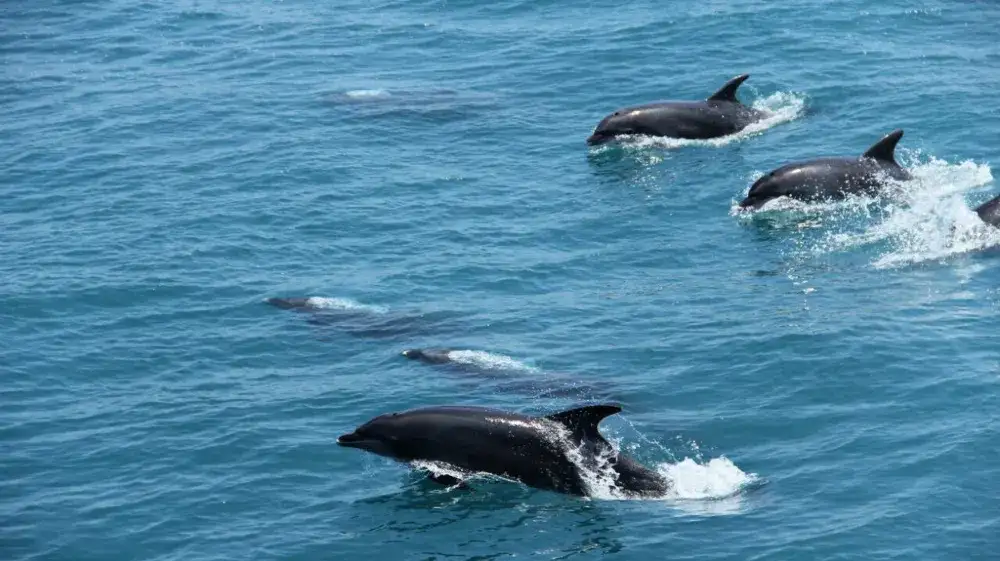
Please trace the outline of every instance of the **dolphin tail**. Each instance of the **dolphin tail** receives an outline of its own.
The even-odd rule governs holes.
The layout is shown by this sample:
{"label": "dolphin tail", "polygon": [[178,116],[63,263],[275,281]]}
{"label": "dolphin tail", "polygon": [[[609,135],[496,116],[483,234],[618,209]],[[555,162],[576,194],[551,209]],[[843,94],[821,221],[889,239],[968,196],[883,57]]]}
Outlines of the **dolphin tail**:
{"label": "dolphin tail", "polygon": [[863,155],[863,157],[871,158],[877,160],[898,165],[894,158],[894,151],[897,144],[903,135],[903,129],[897,129],[884,137],[868,149]]}
{"label": "dolphin tail", "polygon": [[558,423],[569,429],[575,441],[592,440],[604,440],[600,434],[598,428],[599,423],[606,417],[620,412],[622,408],[618,405],[606,404],[601,404],[581,407],[549,415],[545,418]]}
{"label": "dolphin tail", "polygon": [[739,103],[739,101],[736,97],[736,92],[739,87],[745,80],[749,78],[749,74],[742,74],[731,79],[723,86],[711,96],[708,99],[708,101],[722,101]]}

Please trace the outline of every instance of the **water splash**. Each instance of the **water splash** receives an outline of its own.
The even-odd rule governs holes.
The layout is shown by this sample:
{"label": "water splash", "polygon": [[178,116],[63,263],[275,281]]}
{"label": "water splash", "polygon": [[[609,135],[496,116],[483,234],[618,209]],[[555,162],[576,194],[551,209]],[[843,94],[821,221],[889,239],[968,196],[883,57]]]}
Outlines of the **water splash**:
{"label": "water splash", "polygon": [[486,370],[496,370],[526,372],[538,372],[538,368],[529,365],[508,356],[483,351],[469,350],[452,350],[447,353],[448,357],[454,363]]}
{"label": "water splash", "polygon": [[713,500],[731,497],[757,482],[759,478],[756,474],[744,472],[734,463],[723,455],[702,464],[688,457],[677,463],[662,463],[657,466],[657,471],[672,483],[672,488],[664,498],[687,500]]}
{"label": "water splash", "polygon": [[426,471],[435,476],[449,476],[460,480],[465,479],[471,476],[476,475],[452,465],[444,462],[431,461],[425,460],[415,460],[409,464],[417,470]]}
{"label": "water splash", "polygon": [[374,305],[362,303],[348,298],[326,297],[313,296],[306,299],[306,305],[312,309],[321,310],[333,310],[362,311],[379,314],[387,313],[388,309],[383,306]]}
{"label": "water splash", "polygon": [[877,268],[890,268],[930,261],[939,261],[952,256],[983,249],[1000,244],[1000,230],[982,222],[966,201],[965,194],[974,189],[991,183],[993,179],[989,165],[967,161],[953,165],[936,158],[932,158],[910,169],[916,179],[906,194],[909,204],[893,210],[886,220],[873,226],[858,237],[858,244],[884,243],[887,247],[872,264]]}
{"label": "water splash", "polygon": [[[587,498],[593,500],[637,500],[664,501],[688,513],[707,515],[730,514],[742,511],[742,492],[761,482],[755,473],[746,473],[724,456],[710,459],[706,462],[686,457],[678,462],[663,462],[655,466],[656,472],[670,484],[669,490],[662,496],[638,498],[621,489],[617,483],[618,475],[613,468],[613,460],[620,454],[619,443],[612,441],[612,447],[596,455],[584,449],[587,444],[575,445],[567,428],[557,423],[537,419],[529,424],[553,445],[560,447],[577,469],[585,486]],[[472,478],[498,481],[516,482],[492,473],[470,472],[443,462],[418,460],[410,463],[414,468],[427,471],[436,476],[450,476],[463,481]]]}
{"label": "water splash", "polygon": [[[640,500],[666,501],[684,510],[702,514],[720,514],[738,512],[741,508],[741,492],[759,483],[760,479],[756,474],[744,472],[729,459],[723,456],[705,462],[687,457],[678,462],[663,462],[655,466],[657,473],[671,485],[663,496],[641,498]],[[612,467],[612,461],[620,452],[621,445],[618,439],[613,439],[611,449],[588,462],[579,448],[567,446],[567,455],[576,466],[583,477],[590,498],[600,500],[637,500],[617,485],[617,474]]]}
{"label": "water splash", "polygon": [[792,230],[826,229],[825,234],[801,241],[794,251],[799,254],[813,257],[865,247],[875,247],[877,256],[872,264],[875,268],[890,268],[929,261],[934,261],[1000,244],[1000,230],[983,224],[965,198],[968,193],[994,181],[989,165],[968,161],[953,163],[915,151],[903,150],[899,157],[900,163],[912,173],[914,179],[904,182],[890,182],[886,192],[878,196],[850,196],[838,201],[805,202],[783,197],[770,201],[759,209],[750,212],[739,208],[737,201],[733,200],[730,214],[743,222],[765,221],[774,228]]}
{"label": "water splash", "polygon": [[343,94],[345,98],[361,101],[385,99],[392,97],[389,91],[381,89],[361,89],[357,90],[348,91]]}
{"label": "water splash", "polygon": [[614,144],[618,144],[625,149],[645,149],[650,148],[675,149],[690,146],[703,146],[720,147],[755,136],[770,128],[796,119],[804,113],[806,105],[806,97],[801,94],[786,92],[778,92],[771,95],[754,101],[750,106],[766,114],[764,118],[749,125],[739,132],[726,136],[708,139],[683,139],[664,137],[654,137],[642,135],[631,135],[619,137],[618,143],[605,144],[590,149],[595,152],[610,150]]}

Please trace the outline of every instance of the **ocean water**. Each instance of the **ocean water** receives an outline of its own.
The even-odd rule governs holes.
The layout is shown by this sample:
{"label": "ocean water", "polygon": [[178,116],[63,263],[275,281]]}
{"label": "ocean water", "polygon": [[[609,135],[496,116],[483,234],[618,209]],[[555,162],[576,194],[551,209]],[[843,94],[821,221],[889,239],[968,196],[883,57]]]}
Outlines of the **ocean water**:
{"label": "ocean water", "polygon": [[[972,0],[860,1],[547,2],[248,0],[9,1],[0,6],[2,128],[0,222],[0,558],[14,560],[622,559],[994,560],[1000,547],[1000,351],[995,342],[1000,309],[1000,234],[979,224],[970,208],[1000,192],[994,168],[1000,160],[998,3]],[[593,400],[614,400],[625,408],[601,427],[617,445],[670,478],[674,490],[661,500],[619,500],[612,492],[572,498],[482,476],[464,490],[435,486],[417,469],[334,444],[337,436],[380,413],[438,404],[486,405],[540,415]],[[796,158],[858,154],[895,127],[906,130],[898,154],[918,179],[884,199],[807,206],[781,203],[749,217],[733,209],[755,177]],[[695,143],[644,138],[592,149],[583,142],[600,118],[619,107],[661,99],[700,99],[740,73],[751,73],[739,97],[771,114],[765,124],[730,138]],[[413,346],[456,348],[455,365],[425,365],[399,355]],[[277,309],[262,301],[275,296],[315,297],[315,313]]]}

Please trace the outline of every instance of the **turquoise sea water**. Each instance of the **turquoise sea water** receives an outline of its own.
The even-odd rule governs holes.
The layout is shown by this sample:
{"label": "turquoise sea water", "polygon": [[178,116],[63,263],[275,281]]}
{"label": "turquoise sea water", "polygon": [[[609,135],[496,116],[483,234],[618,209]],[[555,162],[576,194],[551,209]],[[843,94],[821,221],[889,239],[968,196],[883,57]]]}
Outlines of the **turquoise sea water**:
{"label": "turquoise sea water", "polygon": [[[13,560],[432,559],[901,559],[995,559],[1000,545],[1000,349],[995,345],[1000,306],[1000,234],[978,226],[970,208],[1000,192],[992,170],[1000,158],[1000,6],[988,1],[591,2],[355,1],[13,1],[1,5],[0,273],[0,558]],[[591,399],[613,399],[626,410],[603,423],[602,432],[675,483],[663,500],[619,500],[606,488],[583,500],[484,478],[467,491],[430,485],[419,471],[334,444],[337,436],[380,413],[434,404],[486,405],[545,414]],[[898,154],[918,179],[887,200],[782,206],[748,217],[732,211],[755,177],[788,161],[815,156],[858,154],[895,127],[906,130]],[[754,131],[711,142],[635,139],[622,145],[588,148],[583,141],[601,117],[619,107],[661,99],[699,99],[744,71],[752,75],[739,96],[772,116]],[[424,346],[460,348],[454,368],[408,362],[399,351]],[[262,302],[271,296],[314,296],[319,315],[277,309]]]}

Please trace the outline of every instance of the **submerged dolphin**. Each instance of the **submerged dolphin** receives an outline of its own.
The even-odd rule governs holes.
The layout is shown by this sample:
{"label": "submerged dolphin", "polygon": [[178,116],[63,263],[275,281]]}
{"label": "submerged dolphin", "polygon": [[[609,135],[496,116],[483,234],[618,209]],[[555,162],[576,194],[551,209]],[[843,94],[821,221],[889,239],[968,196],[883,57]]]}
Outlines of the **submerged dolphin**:
{"label": "submerged dolphin", "polygon": [[427,348],[425,349],[407,349],[401,352],[402,356],[412,360],[416,360],[430,364],[443,364],[452,362],[452,358],[450,355],[451,349],[440,348],[436,349]]}
{"label": "submerged dolphin", "polygon": [[[542,417],[534,417],[487,408],[446,406],[421,408],[378,416],[349,433],[338,437],[338,445],[357,448],[404,462],[419,461],[443,462],[468,473],[488,473],[518,481],[535,488],[582,496],[588,494],[587,471],[597,472],[604,465],[615,473],[617,487],[629,496],[661,496],[671,487],[666,479],[623,454],[618,454],[599,432],[598,425],[605,417],[622,411],[617,405],[590,405]],[[461,481],[454,477],[431,475],[432,481],[452,485]]]}
{"label": "submerged dolphin", "polygon": [[274,297],[265,299],[265,303],[278,308],[308,313],[308,323],[320,326],[333,326],[352,335],[379,338],[392,338],[417,332],[422,333],[446,328],[449,324],[450,314],[441,312],[431,313],[404,314],[387,312],[375,307],[349,304],[345,305],[336,299],[317,297]]}
{"label": "submerged dolphin", "polygon": [[885,186],[888,180],[909,180],[912,176],[895,161],[894,150],[903,134],[903,130],[895,130],[877,142],[859,158],[848,157],[822,158],[793,163],[778,168],[761,177],[751,186],[745,199],[738,205],[742,208],[759,208],[767,202],[783,196],[805,201],[840,199],[852,194],[876,194]]}
{"label": "submerged dolphin", "polygon": [[763,118],[766,114],[741,103],[735,96],[738,88],[750,75],[744,74],[732,79],[705,101],[665,101],[620,109],[602,119],[586,142],[591,145],[601,144],[623,135],[644,135],[691,139],[704,139],[730,135]]}
{"label": "submerged dolphin", "polygon": [[[527,367],[502,355],[444,348],[414,348],[402,351],[401,355],[408,359],[432,365],[442,365],[475,376],[477,385],[484,379],[495,383],[495,390],[506,392],[516,392],[539,397],[568,397],[585,400],[614,399],[613,392],[606,383],[596,386],[566,374],[547,372],[533,372],[534,376],[526,376]],[[492,358],[508,359],[509,363],[478,360],[477,354]]]}
{"label": "submerged dolphin", "polygon": [[265,303],[282,309],[314,311],[323,310],[322,299],[311,297],[291,297],[287,298],[275,297],[265,299]]}

